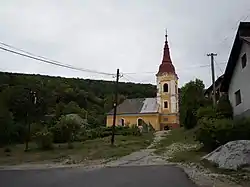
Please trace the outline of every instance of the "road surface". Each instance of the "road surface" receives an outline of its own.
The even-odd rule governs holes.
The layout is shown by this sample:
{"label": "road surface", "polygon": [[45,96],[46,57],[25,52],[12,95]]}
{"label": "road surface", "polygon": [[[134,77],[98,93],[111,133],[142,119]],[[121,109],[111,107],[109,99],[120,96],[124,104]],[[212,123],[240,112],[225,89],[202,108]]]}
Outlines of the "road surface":
{"label": "road surface", "polygon": [[82,168],[60,168],[54,169],[32,170],[0,170],[0,186],[5,187],[22,187],[26,186],[35,187],[104,187],[141,187],[139,186],[148,187],[197,187],[191,180],[189,180],[185,173],[179,168],[172,166],[127,166],[123,167],[112,167],[90,170],[86,170]]}

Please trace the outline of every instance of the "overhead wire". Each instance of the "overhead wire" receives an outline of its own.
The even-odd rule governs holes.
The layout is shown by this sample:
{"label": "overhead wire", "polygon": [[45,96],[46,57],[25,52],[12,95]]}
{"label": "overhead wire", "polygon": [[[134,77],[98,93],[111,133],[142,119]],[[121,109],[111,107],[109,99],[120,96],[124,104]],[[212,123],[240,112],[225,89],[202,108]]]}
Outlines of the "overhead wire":
{"label": "overhead wire", "polygon": [[219,69],[221,73],[222,75],[223,73],[223,72],[221,68],[215,59],[214,61],[216,65]]}
{"label": "overhead wire", "polygon": [[[184,68],[176,69],[178,71],[189,70],[197,68],[201,68],[210,67],[210,64],[206,64],[206,65],[193,66]],[[138,74],[153,74],[156,72],[121,72],[125,75],[129,75]],[[225,63],[218,63],[221,64],[227,64]]]}
{"label": "overhead wire", "polygon": [[[234,31],[238,28],[239,22],[241,22],[247,20],[250,15],[250,10],[249,8],[248,11],[249,13],[246,15],[242,15],[235,23],[233,27],[231,27],[231,30],[235,30]],[[227,35],[223,38],[225,39],[220,40],[222,41],[217,44],[218,47],[224,43],[226,40],[227,42],[227,40],[230,36],[231,35]]]}
{"label": "overhead wire", "polygon": [[[115,75],[115,74],[104,72],[93,70],[82,68],[71,66],[73,65],[65,64],[63,63],[58,61],[52,60],[48,58],[38,55],[36,55],[27,51],[24,50],[5,43],[4,42],[0,42],[0,44],[12,49],[8,49],[4,47],[0,46],[0,50],[1,50],[12,53],[18,55],[35,60],[40,61],[45,63],[54,65],[70,69],[86,72],[91,73],[93,73],[105,75],[111,75],[111,76]],[[15,50],[12,50],[13,48]],[[18,52],[19,51],[21,52]]]}

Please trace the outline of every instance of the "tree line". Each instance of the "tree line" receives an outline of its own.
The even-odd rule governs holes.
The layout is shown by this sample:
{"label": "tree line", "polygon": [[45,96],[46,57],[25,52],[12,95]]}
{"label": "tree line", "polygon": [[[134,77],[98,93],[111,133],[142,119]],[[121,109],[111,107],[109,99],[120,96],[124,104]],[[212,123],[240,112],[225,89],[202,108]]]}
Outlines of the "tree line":
{"label": "tree line", "polygon": [[[52,76],[20,74],[14,73],[0,72],[0,144],[15,143],[19,143],[23,142],[27,136],[27,132],[28,124],[41,124],[45,123],[53,126],[60,119],[62,115],[72,114],[78,114],[81,118],[86,119],[86,123],[90,129],[106,125],[105,122],[106,113],[112,109],[114,97],[114,82],[110,81],[84,79],[76,78],[50,77]],[[143,84],[127,83],[121,82],[119,85],[119,91],[118,102],[120,103],[127,98],[134,98],[155,97],[156,93],[156,86],[149,84]],[[36,102],[34,105],[34,98],[32,92],[36,92]]]}

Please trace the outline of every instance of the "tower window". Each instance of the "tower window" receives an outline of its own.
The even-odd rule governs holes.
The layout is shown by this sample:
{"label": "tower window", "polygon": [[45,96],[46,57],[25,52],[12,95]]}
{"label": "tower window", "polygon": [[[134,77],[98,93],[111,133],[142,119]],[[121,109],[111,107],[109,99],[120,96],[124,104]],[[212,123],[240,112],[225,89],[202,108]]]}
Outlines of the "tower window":
{"label": "tower window", "polygon": [[168,83],[165,83],[163,86],[163,90],[164,92],[168,92]]}
{"label": "tower window", "polygon": [[165,101],[164,104],[164,108],[168,108],[168,101]]}

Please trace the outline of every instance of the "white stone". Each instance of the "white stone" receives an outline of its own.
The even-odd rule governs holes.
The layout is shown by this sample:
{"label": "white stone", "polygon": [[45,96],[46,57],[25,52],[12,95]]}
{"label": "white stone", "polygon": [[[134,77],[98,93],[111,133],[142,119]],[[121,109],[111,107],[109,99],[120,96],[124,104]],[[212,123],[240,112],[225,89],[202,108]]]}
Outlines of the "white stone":
{"label": "white stone", "polygon": [[238,140],[236,141],[232,141],[222,146],[221,146],[212,152],[202,158],[216,164],[219,168],[236,170],[245,166],[249,166],[250,164],[250,140]]}

